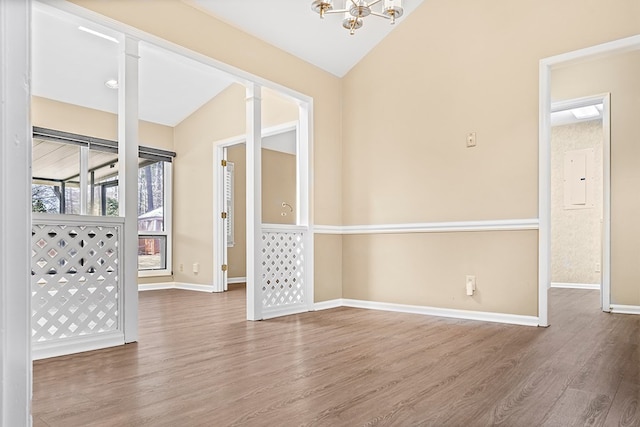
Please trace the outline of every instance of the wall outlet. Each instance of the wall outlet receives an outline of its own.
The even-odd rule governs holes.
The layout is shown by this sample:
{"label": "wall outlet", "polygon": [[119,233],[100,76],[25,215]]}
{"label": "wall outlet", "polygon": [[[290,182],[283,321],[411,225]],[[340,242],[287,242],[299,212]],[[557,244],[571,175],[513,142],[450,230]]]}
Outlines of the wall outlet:
{"label": "wall outlet", "polygon": [[472,275],[467,275],[466,278],[466,294],[471,297],[474,293],[476,289],[476,277]]}
{"label": "wall outlet", "polygon": [[199,271],[199,263],[195,262],[197,263],[193,263],[192,269],[193,273],[196,273],[196,275]]}
{"label": "wall outlet", "polygon": [[475,147],[476,145],[476,132],[471,132],[467,134],[466,142],[466,146],[469,147]]}
{"label": "wall outlet", "polygon": [[179,271],[182,272],[184,271],[184,266],[181,262],[179,265]]}
{"label": "wall outlet", "polygon": [[600,263],[596,263],[595,266],[595,272],[600,272],[601,270],[601,265]]}

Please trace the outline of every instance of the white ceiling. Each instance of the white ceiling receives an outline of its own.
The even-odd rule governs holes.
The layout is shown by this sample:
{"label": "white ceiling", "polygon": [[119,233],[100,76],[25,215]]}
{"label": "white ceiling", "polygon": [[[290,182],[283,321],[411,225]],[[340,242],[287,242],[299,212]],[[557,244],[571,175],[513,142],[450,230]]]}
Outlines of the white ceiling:
{"label": "white ceiling", "polygon": [[[372,16],[364,18],[364,26],[352,35],[342,27],[343,16],[339,14],[328,15],[322,20],[311,8],[312,0],[185,0],[190,3],[232,25],[339,77],[343,76],[375,46],[395,28],[397,28],[424,0],[403,0],[404,15],[392,26],[389,20]],[[343,9],[344,0],[334,0],[334,9]],[[372,7],[377,11],[382,7],[378,4]]]}
{"label": "white ceiling", "polygon": [[[118,77],[118,58],[119,44],[80,30],[81,25],[106,35],[118,38],[118,34],[97,25],[51,11],[44,7],[36,7],[33,14],[32,69],[32,90],[34,95],[76,105],[113,113],[117,112],[118,92],[105,86],[105,81]],[[140,88],[139,116],[143,120],[170,126],[175,126],[231,84],[233,80],[230,76],[211,67],[146,43],[142,42],[139,49],[139,73]]]}

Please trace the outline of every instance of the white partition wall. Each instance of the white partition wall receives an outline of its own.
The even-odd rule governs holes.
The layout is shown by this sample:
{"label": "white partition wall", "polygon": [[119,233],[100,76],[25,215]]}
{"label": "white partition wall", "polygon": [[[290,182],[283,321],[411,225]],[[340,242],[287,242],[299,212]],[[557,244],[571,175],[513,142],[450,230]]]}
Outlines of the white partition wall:
{"label": "white partition wall", "polygon": [[32,229],[32,273],[31,277],[32,353],[34,359],[50,357],[124,344],[123,321],[122,255],[123,219],[119,218],[68,215],[34,214]]}

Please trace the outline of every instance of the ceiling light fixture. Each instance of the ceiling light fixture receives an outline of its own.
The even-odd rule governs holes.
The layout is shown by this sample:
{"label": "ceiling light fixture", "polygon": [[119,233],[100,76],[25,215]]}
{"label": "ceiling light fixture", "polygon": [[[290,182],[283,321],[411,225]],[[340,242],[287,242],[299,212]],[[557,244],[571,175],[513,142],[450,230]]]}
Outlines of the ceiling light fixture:
{"label": "ceiling light fixture", "polygon": [[[343,9],[333,9],[333,0],[314,0],[311,5],[312,9],[320,15],[321,19],[327,14],[344,13],[344,18],[341,26],[348,30],[352,36],[355,31],[363,26],[363,18],[371,15],[387,19],[389,19],[391,24],[394,24],[396,19],[403,15],[402,0],[375,0],[371,1],[359,0],[345,0],[345,4]],[[371,7],[379,3],[383,3],[380,11],[374,11]]]}
{"label": "ceiling light fixture", "polygon": [[115,43],[119,43],[119,41],[115,38],[102,33],[88,28],[83,26],[79,26],[78,29],[82,31],[93,35],[113,42]]}
{"label": "ceiling light fixture", "polygon": [[105,82],[105,86],[110,89],[114,89],[114,90],[119,88],[119,82],[115,79],[110,79]]}
{"label": "ceiling light fixture", "polygon": [[575,118],[580,120],[594,118],[600,116],[600,112],[595,106],[591,105],[592,106],[588,106],[572,109],[571,112]]}

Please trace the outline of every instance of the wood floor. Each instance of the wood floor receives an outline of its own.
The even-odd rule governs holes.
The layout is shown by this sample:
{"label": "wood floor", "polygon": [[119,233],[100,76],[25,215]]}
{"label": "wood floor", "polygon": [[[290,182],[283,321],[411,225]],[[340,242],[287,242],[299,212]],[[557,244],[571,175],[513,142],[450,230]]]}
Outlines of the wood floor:
{"label": "wood floor", "polygon": [[237,289],[221,295],[178,290],[152,291],[140,293],[140,342],[126,346],[34,362],[34,426],[381,426],[562,426],[579,425],[640,426],[640,316],[604,314],[598,310],[598,291],[551,289],[551,327],[546,329],[347,308],[340,308],[258,322],[244,321],[244,290]]}

